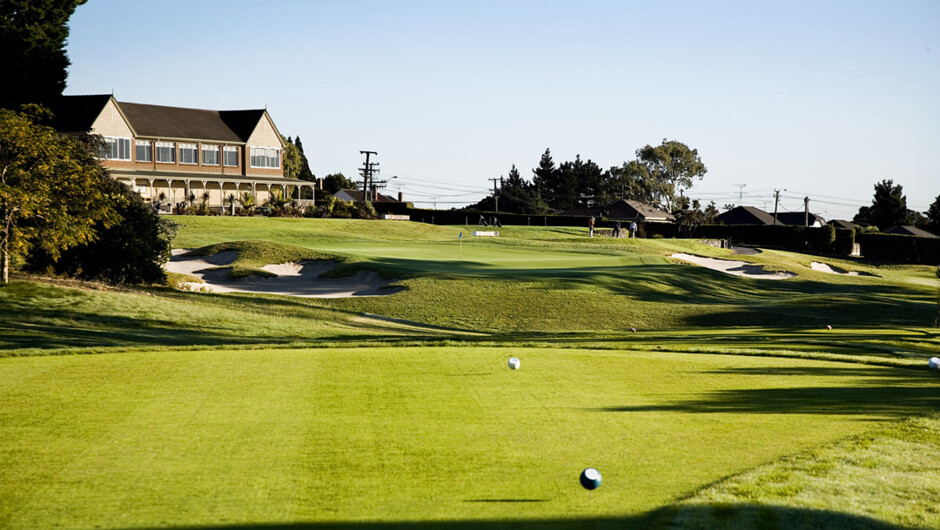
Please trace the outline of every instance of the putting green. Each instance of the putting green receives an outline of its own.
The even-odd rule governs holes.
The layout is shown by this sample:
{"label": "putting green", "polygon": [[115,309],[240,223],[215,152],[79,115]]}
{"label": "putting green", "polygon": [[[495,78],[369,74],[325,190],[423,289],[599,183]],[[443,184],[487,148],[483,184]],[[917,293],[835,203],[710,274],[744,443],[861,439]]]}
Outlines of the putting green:
{"label": "putting green", "polygon": [[[938,409],[940,396],[935,374],[924,371],[798,359],[624,351],[451,347],[304,350],[252,350],[168,352],[0,359],[0,526],[8,528],[174,526],[351,521],[456,521],[590,518],[617,519],[656,509],[721,478],[897,419]],[[588,466],[601,470],[604,485],[592,493],[578,485],[579,471]],[[520,370],[509,370],[505,362],[514,355],[523,362]]]}

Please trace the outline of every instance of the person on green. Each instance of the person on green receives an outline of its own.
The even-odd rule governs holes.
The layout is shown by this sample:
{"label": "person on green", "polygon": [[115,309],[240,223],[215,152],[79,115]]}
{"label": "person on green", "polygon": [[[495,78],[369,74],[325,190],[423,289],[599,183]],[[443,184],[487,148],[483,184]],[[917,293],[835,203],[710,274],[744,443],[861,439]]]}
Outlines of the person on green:
{"label": "person on green", "polygon": [[588,223],[589,229],[589,237],[593,237],[594,231],[595,219],[592,215],[589,219]]}

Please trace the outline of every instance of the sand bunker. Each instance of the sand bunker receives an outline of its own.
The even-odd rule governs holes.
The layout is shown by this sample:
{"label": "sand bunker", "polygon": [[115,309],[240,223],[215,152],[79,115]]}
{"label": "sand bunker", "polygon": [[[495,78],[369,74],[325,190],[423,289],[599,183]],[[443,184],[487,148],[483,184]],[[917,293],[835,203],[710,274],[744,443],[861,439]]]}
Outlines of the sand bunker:
{"label": "sand bunker", "polygon": [[187,257],[182,255],[186,250],[174,250],[172,259],[165,267],[167,271],[194,276],[205,282],[181,282],[179,286],[192,290],[218,293],[237,292],[272,294],[306,297],[332,298],[387,295],[399,292],[403,288],[387,288],[394,280],[383,279],[376,272],[360,271],[350,276],[338,278],[324,278],[319,275],[335,268],[335,263],[331,261],[310,261],[263,266],[264,270],[277,276],[271,277],[250,276],[246,278],[232,279],[228,277],[229,269],[223,267],[232,263],[237,256],[237,251],[225,251],[209,256]]}
{"label": "sand bunker", "polygon": [[671,257],[685,261],[714,270],[737,276],[759,279],[781,280],[791,278],[797,275],[789,272],[771,271],[765,270],[763,266],[745,262],[704,257],[681,253],[671,254]]}
{"label": "sand bunker", "polygon": [[849,271],[820,262],[811,262],[810,266],[814,270],[832,274],[856,276],[874,276],[873,274],[865,272],[853,271]]}

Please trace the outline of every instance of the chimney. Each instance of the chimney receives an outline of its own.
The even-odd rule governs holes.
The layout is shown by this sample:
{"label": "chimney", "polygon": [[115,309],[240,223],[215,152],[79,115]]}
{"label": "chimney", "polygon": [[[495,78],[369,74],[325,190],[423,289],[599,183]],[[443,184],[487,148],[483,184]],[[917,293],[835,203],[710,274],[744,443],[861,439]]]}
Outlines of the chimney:
{"label": "chimney", "polygon": [[399,191],[398,194],[398,202],[404,202],[403,199],[403,192]]}

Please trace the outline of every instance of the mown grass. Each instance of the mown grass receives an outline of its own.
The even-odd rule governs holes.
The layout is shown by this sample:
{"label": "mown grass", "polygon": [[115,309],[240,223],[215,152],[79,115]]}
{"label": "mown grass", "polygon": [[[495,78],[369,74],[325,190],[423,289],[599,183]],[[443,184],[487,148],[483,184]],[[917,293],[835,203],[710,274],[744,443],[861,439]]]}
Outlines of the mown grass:
{"label": "mown grass", "polygon": [[[498,349],[465,347],[193,351],[0,360],[0,421],[4,434],[0,441],[0,526],[11,528],[251,525],[317,522],[369,522],[544,520],[559,526],[584,518],[620,522],[641,517],[705,485],[789,455],[810,451],[836,438],[861,435],[876,425],[940,407],[940,392],[931,373],[799,359],[574,349]],[[598,467],[605,477],[601,489],[590,493],[580,488],[576,475],[586,466]],[[522,369],[511,372],[504,363],[509,356],[522,358]],[[923,460],[936,465],[936,453]]]}
{"label": "mown grass", "polygon": [[[251,272],[266,264],[325,258],[340,261],[339,275],[364,267],[398,279],[408,290],[386,297],[340,300],[182,292],[167,288],[115,289],[78,283],[18,280],[0,289],[0,374],[0,527],[216,527],[314,523],[315,527],[558,528],[847,527],[936,526],[936,504],[907,501],[936,495],[936,412],[940,406],[936,373],[926,370],[926,358],[940,352],[940,330],[928,327],[936,315],[936,279],[932,268],[845,262],[777,251],[736,258],[799,274],[783,282],[741,279],[672,261],[674,251],[729,258],[728,251],[682,240],[618,240],[585,237],[583,228],[503,227],[500,239],[472,239],[468,227],[363,221],[185,217],[176,247],[240,251],[236,266]],[[603,488],[588,494],[576,485],[577,472],[590,464],[604,472]],[[833,276],[809,269],[810,260],[878,274],[872,277]],[[509,355],[524,360],[518,373],[504,367]],[[878,481],[878,471],[898,480]]]}
{"label": "mown grass", "polygon": [[853,267],[870,271],[881,277],[838,276],[811,270],[809,263],[819,258],[772,250],[753,256],[734,257],[799,275],[787,282],[738,278],[687,264],[677,264],[667,257],[677,251],[728,258],[731,252],[686,240],[620,240],[586,237],[581,228],[503,227],[500,238],[474,238],[468,235],[475,226],[438,226],[419,223],[292,219],[235,219],[231,226],[223,223],[229,219],[182,217],[177,247],[254,239],[287,244],[337,256],[345,263],[330,274],[342,275],[363,268],[379,271],[384,277],[401,279],[407,290],[388,298],[321,300],[323,305],[347,311],[376,313],[396,318],[483,331],[622,329],[633,327],[664,329],[740,326],[928,326],[936,321],[936,279],[931,267],[879,267],[858,263]]}

